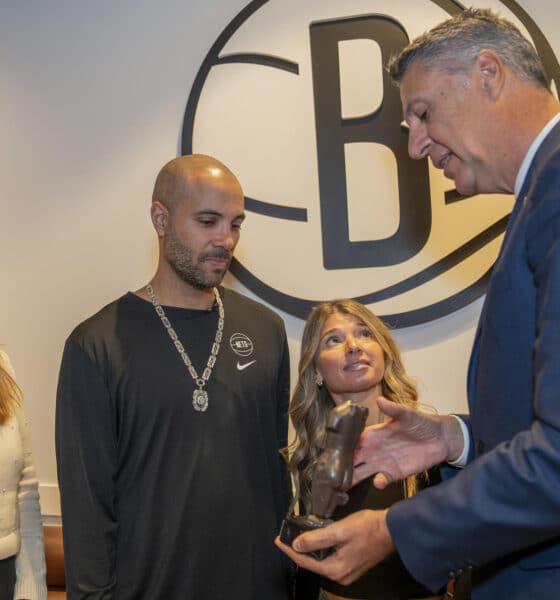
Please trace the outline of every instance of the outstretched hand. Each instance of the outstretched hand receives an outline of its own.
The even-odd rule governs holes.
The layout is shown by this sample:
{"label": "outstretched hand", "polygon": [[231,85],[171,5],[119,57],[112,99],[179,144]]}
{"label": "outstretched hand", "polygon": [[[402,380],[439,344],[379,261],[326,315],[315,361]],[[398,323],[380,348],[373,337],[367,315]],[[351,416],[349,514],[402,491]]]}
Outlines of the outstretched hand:
{"label": "outstretched hand", "polygon": [[392,402],[380,397],[377,401],[380,410],[391,419],[381,424],[367,427],[362,434],[356,450],[353,478],[353,485],[374,474],[373,486],[381,489],[390,483],[424,471],[433,466],[454,458],[460,455],[463,445],[463,440],[460,425],[454,417],[423,413],[408,407]]}
{"label": "outstretched hand", "polygon": [[[343,585],[349,585],[391,553],[395,548],[386,525],[386,510],[382,511],[363,510],[352,514],[323,528],[304,533],[295,539],[292,548],[276,538],[275,544],[298,565],[303,568],[317,573]],[[326,548],[334,548],[335,552],[323,560],[319,561],[306,554],[311,551]]]}

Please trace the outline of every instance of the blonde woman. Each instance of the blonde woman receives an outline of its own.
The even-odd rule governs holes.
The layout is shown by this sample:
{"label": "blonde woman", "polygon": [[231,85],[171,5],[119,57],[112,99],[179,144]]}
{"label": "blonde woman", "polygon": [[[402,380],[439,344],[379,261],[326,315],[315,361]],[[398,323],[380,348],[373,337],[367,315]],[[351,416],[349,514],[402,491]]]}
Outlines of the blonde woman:
{"label": "blonde woman", "polygon": [[[366,427],[384,420],[376,402],[379,395],[397,403],[416,406],[418,394],[414,383],[405,371],[398,348],[385,324],[362,304],[352,300],[337,300],[323,303],[314,308],[307,320],[302,339],[298,378],[290,406],[290,416],[297,436],[287,452],[290,469],[296,480],[299,492],[300,512],[306,515],[310,509],[312,475],[317,459],[323,448],[329,414],[334,406],[350,400],[370,409]],[[347,598],[366,600],[384,600],[432,598],[432,593],[414,580],[407,571],[396,553],[349,586],[342,586],[325,579],[321,579],[322,596],[332,600]],[[337,508],[333,516],[335,520],[357,510],[385,508],[440,479],[436,472],[394,483],[381,491],[373,487],[370,478],[349,490],[349,503]],[[298,596],[311,598],[307,582],[306,591]]]}
{"label": "blonde woman", "polygon": [[32,460],[29,436],[21,402],[21,393],[14,379],[14,374],[7,355],[0,350],[0,600],[46,600],[45,565],[38,490],[38,485]]}

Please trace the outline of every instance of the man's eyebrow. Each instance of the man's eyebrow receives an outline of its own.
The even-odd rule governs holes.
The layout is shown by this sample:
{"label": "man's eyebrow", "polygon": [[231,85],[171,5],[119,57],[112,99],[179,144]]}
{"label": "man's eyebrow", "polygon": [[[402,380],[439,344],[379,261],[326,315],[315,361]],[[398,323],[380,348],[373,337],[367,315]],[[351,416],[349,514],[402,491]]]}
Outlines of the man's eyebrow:
{"label": "man's eyebrow", "polygon": [[[202,216],[213,216],[223,218],[225,215],[221,212],[214,209],[202,209],[193,213],[195,217]],[[232,220],[244,220],[246,216],[244,212],[242,212],[235,216]]]}
{"label": "man's eyebrow", "polygon": [[414,101],[408,103],[404,112],[404,118],[405,120],[407,116],[412,115],[414,114],[414,110],[413,107]]}
{"label": "man's eyebrow", "polygon": [[212,216],[216,216],[220,217],[224,214],[214,209],[202,209],[200,210],[195,212],[194,215],[197,216],[201,216],[205,215]]}

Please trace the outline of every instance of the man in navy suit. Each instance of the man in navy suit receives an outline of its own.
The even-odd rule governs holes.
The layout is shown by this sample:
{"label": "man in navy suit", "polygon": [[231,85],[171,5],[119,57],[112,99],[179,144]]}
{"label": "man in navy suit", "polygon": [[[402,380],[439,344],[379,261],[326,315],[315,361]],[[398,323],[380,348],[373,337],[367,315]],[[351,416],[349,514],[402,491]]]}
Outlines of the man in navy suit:
{"label": "man in navy suit", "polygon": [[[301,566],[348,584],[396,549],[413,576],[436,592],[459,573],[471,573],[474,599],[534,600],[560,597],[560,105],[549,91],[549,84],[535,50],[513,25],[487,10],[469,9],[420,36],[391,61],[390,72],[398,84],[409,133],[409,153],[415,158],[430,157],[463,194],[499,192],[515,193],[515,203],[487,293],[469,366],[468,387],[470,417],[423,415],[382,400],[379,407],[392,419],[365,431],[356,458],[355,480],[374,474],[377,488],[437,464],[451,463],[447,480],[383,511],[360,511],[320,531],[306,533],[293,542],[297,551],[276,543]],[[302,553],[335,545],[336,553],[320,563]]]}

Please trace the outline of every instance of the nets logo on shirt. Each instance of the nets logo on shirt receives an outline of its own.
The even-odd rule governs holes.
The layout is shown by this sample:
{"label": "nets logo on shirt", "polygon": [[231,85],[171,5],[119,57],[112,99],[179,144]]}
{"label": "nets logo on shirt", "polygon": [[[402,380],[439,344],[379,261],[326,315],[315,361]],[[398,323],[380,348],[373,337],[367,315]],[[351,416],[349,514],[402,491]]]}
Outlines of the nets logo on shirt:
{"label": "nets logo on shirt", "polygon": [[[263,300],[290,314],[304,319],[313,305],[325,299],[352,297],[364,303],[395,327],[406,327],[441,317],[470,303],[483,294],[514,202],[511,196],[461,196],[428,160],[414,161],[409,158],[398,89],[392,85],[384,68],[388,58],[419,34],[465,7],[454,0],[401,0],[397,2],[366,0],[260,0],[249,3],[224,29],[208,53],[198,73],[188,98],[182,135],[182,153],[200,152],[215,156],[231,167],[243,184],[249,216],[230,270],[237,279]],[[516,24],[536,46],[555,94],[560,68],[548,42],[529,15],[514,1],[473,2],[476,6],[492,8]]]}
{"label": "nets logo on shirt", "polygon": [[254,346],[252,340],[246,335],[242,333],[234,333],[230,338],[230,346],[234,353],[240,356],[245,357],[250,356],[253,352]]}

